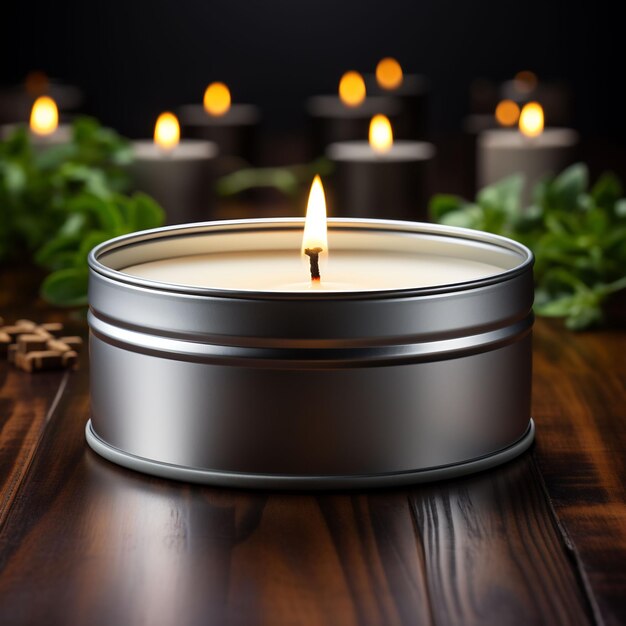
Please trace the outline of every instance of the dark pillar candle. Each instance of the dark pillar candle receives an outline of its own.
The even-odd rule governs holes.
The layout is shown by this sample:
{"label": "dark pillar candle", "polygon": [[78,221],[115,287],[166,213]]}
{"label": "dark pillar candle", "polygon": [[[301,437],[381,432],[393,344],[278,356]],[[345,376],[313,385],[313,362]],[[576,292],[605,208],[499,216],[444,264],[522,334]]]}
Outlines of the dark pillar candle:
{"label": "dark pillar candle", "polygon": [[429,165],[435,153],[435,147],[430,143],[399,140],[395,142],[390,150],[383,154],[376,153],[366,141],[342,142],[329,145],[326,154],[336,168],[331,180],[331,186],[333,214],[340,217],[355,217],[418,220],[427,220],[427,214]]}
{"label": "dark pillar candle", "polygon": [[168,224],[173,224],[211,220],[214,202],[213,193],[214,165],[218,150],[216,145],[212,142],[196,140],[184,140],[173,149],[166,151],[157,146],[150,140],[133,142],[134,158],[131,168],[135,188],[153,197],[165,210]]}
{"label": "dark pillar candle", "polygon": [[358,107],[347,107],[338,96],[323,95],[309,98],[307,102],[307,109],[310,120],[311,142],[313,156],[323,155],[327,146],[333,143],[345,141],[367,139],[371,118],[377,114],[383,114],[387,116],[393,125],[397,122],[402,111],[402,105],[399,100],[387,97],[367,97]]}
{"label": "dark pillar candle", "polygon": [[430,125],[429,104],[430,85],[428,79],[422,75],[408,74],[403,77],[401,85],[394,89],[385,89],[380,87],[374,75],[367,75],[365,79],[368,93],[375,97],[388,97],[398,99],[402,104],[402,111],[396,124],[393,124],[395,136],[401,139],[422,140],[428,137]]}
{"label": "dark pillar candle", "polygon": [[233,104],[225,114],[218,116],[208,114],[200,103],[196,105],[186,105],[180,108],[179,113],[180,122],[185,136],[214,142],[218,146],[220,158],[225,157],[237,157],[251,164],[256,163],[258,154],[258,127],[261,116],[258,107],[248,104]]}
{"label": "dark pillar candle", "polygon": [[28,122],[33,104],[39,95],[48,95],[55,101],[60,114],[64,112],[72,112],[80,108],[83,101],[83,94],[77,87],[52,82],[39,94],[35,95],[28,92],[23,84],[7,87],[0,87],[0,124],[23,122]]}

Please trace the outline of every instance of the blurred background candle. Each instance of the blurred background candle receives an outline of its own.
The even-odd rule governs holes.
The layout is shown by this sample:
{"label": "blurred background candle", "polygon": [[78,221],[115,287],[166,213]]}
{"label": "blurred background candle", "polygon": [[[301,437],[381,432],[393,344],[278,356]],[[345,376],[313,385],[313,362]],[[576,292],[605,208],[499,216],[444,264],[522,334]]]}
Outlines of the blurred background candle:
{"label": "blurred background candle", "polygon": [[532,101],[540,102],[543,108],[546,121],[548,126],[559,126],[571,124],[574,115],[573,98],[570,88],[561,81],[540,79],[535,72],[527,70],[521,70],[512,78],[501,82],[484,79],[477,79],[472,82],[470,89],[470,106],[472,114],[487,114],[494,109],[498,102],[508,100],[515,102],[520,108]]}
{"label": "blurred background candle", "polygon": [[524,70],[517,73],[512,80],[507,80],[500,85],[499,94],[500,98],[512,100],[521,106],[532,101],[540,102],[544,110],[545,118],[550,126],[570,124],[572,116],[572,101],[571,93],[567,86],[560,82],[540,80],[534,72],[528,70]]}
{"label": "blurred background candle", "polygon": [[379,114],[372,118],[369,128],[369,141],[349,141],[333,143],[328,148],[326,154],[335,166],[332,184],[335,211],[338,216],[425,220],[427,216],[428,181],[429,165],[435,153],[435,148],[431,143],[403,140],[394,141],[392,127],[388,118]]}
{"label": "blurred background candle", "polygon": [[515,128],[519,120],[520,110],[519,104],[511,100],[503,100],[498,103],[493,112],[487,113],[476,113],[466,116],[463,122],[463,146],[461,155],[465,166],[464,171],[465,178],[469,181],[474,192],[477,180],[477,145],[478,137],[485,131],[500,128]]}
{"label": "blurred background candle", "polygon": [[414,74],[404,74],[400,64],[395,58],[387,57],[380,60],[376,67],[375,75],[366,75],[366,83],[368,92],[373,96],[390,96],[402,101],[402,110],[398,119],[394,124],[394,130],[397,137],[404,139],[424,139],[428,136],[429,118],[429,95],[430,89],[429,82],[425,76]]}
{"label": "blurred background candle", "polygon": [[[49,147],[65,144],[71,140],[72,130],[69,125],[59,125],[59,111],[55,102],[50,96],[41,96],[34,101],[31,111],[28,124],[29,132],[29,140],[35,151],[39,152]],[[5,139],[23,124],[8,124],[0,127],[0,138]]]}
{"label": "blurred background candle", "polygon": [[322,95],[309,98],[306,105],[310,121],[312,156],[322,155],[328,145],[337,142],[362,139],[367,136],[369,122],[373,115],[381,113],[397,123],[402,112],[402,103],[396,98],[377,96],[368,96],[364,79],[358,72],[348,71],[341,77],[338,88],[338,95]]}
{"label": "blurred background candle", "polygon": [[575,160],[578,141],[578,134],[573,130],[565,128],[544,128],[544,116],[542,106],[534,101],[525,105],[520,112],[518,129],[506,129],[488,130],[480,134],[478,141],[478,187],[483,187],[516,173],[522,174],[525,180],[523,198],[524,203],[530,201],[530,194],[533,186],[545,176],[558,173]]}
{"label": "blurred background candle", "polygon": [[133,142],[134,161],[131,167],[135,188],[152,196],[165,210],[168,224],[172,224],[206,220],[210,219],[213,206],[213,192],[212,185],[214,174],[212,166],[218,153],[218,149],[215,143],[202,140],[190,139],[180,140],[180,129],[178,119],[169,111],[160,115],[156,123],[154,133],[154,141],[142,140]]}
{"label": "blurred background candle", "polygon": [[74,112],[83,104],[83,94],[77,87],[52,80],[44,73],[40,71],[30,71],[22,84],[7,86],[0,86],[0,124],[9,124],[21,122],[28,122],[34,101],[41,96],[49,96],[55,101],[62,114]]}
{"label": "blurred background candle", "polygon": [[214,82],[207,87],[204,93],[202,105],[198,104],[183,105],[179,110],[181,122],[186,136],[211,141],[217,145],[224,170],[228,171],[241,160],[248,164],[257,162],[258,147],[258,127],[261,116],[258,108],[250,104],[233,103],[230,90],[225,83]]}

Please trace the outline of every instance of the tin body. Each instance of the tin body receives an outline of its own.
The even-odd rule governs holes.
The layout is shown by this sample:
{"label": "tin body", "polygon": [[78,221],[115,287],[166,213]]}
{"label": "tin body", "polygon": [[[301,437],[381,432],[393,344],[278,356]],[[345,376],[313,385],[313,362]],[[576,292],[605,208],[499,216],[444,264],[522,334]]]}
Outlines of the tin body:
{"label": "tin body", "polygon": [[124,274],[120,269],[143,260],[189,253],[252,231],[302,233],[302,219],[219,222],[164,228],[114,239],[95,248],[90,255],[90,339],[92,418],[87,430],[89,444],[100,454],[122,465],[169,477],[231,486],[321,488],[398,484],[467,473],[507,460],[530,445],[534,429],[530,420],[532,296],[532,255],[526,248],[510,240],[479,232],[418,223],[375,220],[329,220],[329,230],[395,234],[403,241],[414,238],[431,249],[465,251],[469,258],[484,258],[503,267],[501,274],[470,282],[419,289],[308,294],[273,292],[242,292],[161,284]]}

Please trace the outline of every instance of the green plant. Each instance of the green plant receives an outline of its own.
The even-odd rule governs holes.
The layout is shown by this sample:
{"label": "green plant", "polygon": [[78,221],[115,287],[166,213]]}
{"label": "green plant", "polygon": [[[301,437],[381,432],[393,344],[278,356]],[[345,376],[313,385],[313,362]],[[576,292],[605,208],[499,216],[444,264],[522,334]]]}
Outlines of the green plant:
{"label": "green plant", "polygon": [[256,188],[273,188],[289,196],[296,196],[305,185],[309,185],[313,177],[317,174],[325,175],[332,172],[332,164],[326,158],[320,158],[310,163],[279,167],[251,168],[242,169],[226,175],[217,180],[216,187],[217,193],[222,196],[232,196]]}
{"label": "green plant", "polygon": [[18,129],[5,141],[0,143],[0,262],[27,257],[53,272],[44,281],[41,291],[43,297],[53,304],[69,306],[86,304],[87,296],[87,254],[93,246],[109,238],[136,230],[160,226],[164,220],[163,210],[145,194],[124,195],[130,184],[125,167],[131,160],[131,152],[127,141],[111,130],[103,127],[95,120],[83,117],[74,121],[71,141],[65,145],[52,146],[41,152],[34,150],[25,127]]}
{"label": "green plant", "polygon": [[626,288],[626,201],[620,181],[611,173],[605,173],[590,189],[588,170],[582,163],[570,167],[554,178],[544,180],[535,187],[531,206],[523,207],[521,200],[523,177],[514,175],[480,191],[474,204],[452,195],[438,195],[431,198],[430,209],[432,219],[440,223],[488,231],[515,239],[529,247],[535,255],[535,310],[540,315],[566,318],[566,326],[572,329],[581,329],[600,324],[604,319],[603,306],[611,295]]}

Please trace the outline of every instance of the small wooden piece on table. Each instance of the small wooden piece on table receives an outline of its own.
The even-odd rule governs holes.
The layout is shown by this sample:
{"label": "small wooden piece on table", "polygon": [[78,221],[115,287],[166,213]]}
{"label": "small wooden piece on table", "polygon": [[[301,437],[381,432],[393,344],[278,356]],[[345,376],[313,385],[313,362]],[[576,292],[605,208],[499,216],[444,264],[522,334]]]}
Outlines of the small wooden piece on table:
{"label": "small wooden piece on table", "polygon": [[0,355],[6,354],[8,361],[24,371],[31,372],[53,369],[70,368],[75,369],[78,364],[78,354],[82,347],[82,338],[78,336],[64,336],[64,328],[62,323],[50,323],[38,324],[28,319],[21,319],[11,326],[0,326]]}

